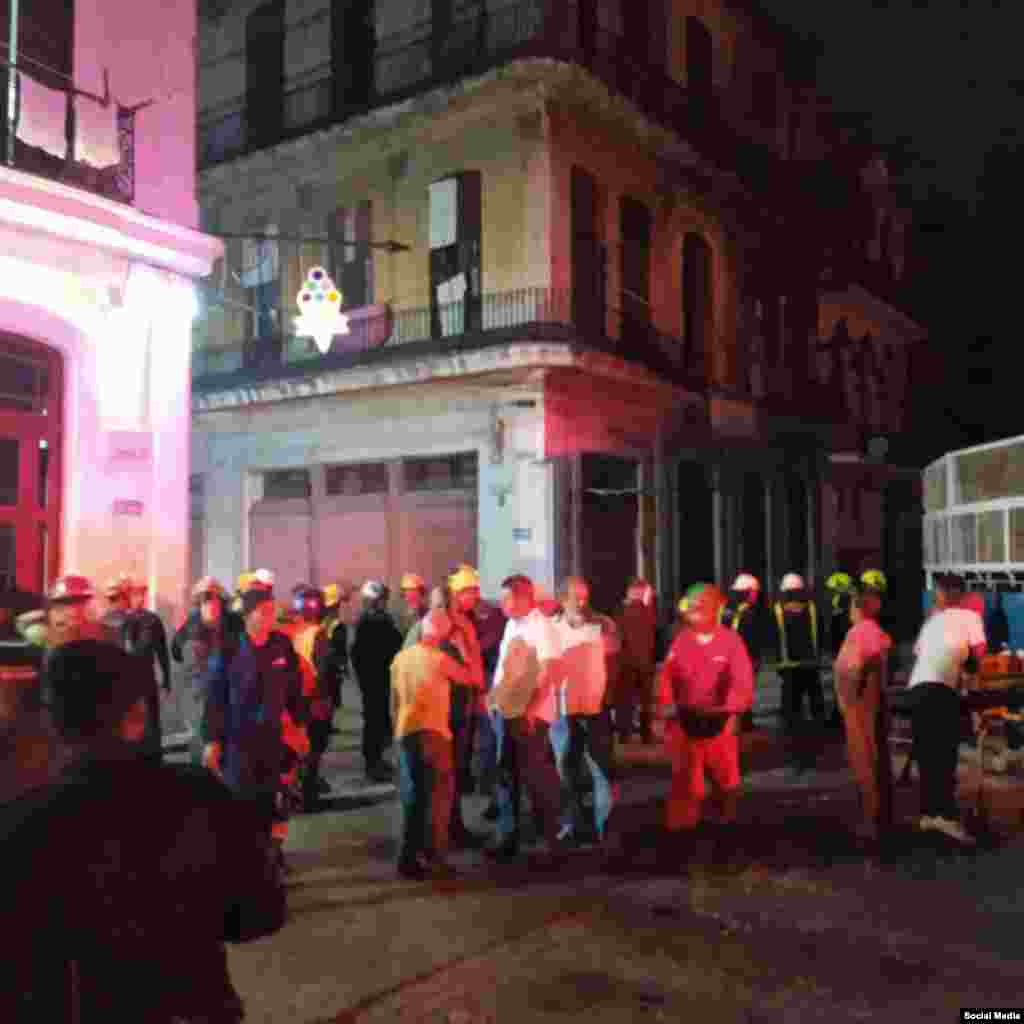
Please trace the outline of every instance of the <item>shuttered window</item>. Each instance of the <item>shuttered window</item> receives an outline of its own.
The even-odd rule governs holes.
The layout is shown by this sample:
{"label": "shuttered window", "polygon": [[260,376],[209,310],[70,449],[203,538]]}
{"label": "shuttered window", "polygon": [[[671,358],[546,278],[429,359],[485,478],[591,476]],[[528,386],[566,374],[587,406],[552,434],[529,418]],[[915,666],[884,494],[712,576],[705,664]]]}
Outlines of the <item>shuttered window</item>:
{"label": "shuttered window", "polygon": [[476,490],[478,473],[477,453],[461,453],[443,456],[405,459],[403,469],[405,490],[411,492],[451,490]]}
{"label": "shuttered window", "polygon": [[311,487],[309,471],[305,469],[271,471],[264,474],[264,486],[263,499],[267,501],[297,499],[308,499],[311,495]]}
{"label": "shuttered window", "polygon": [[372,205],[369,200],[356,205],[338,208],[328,221],[328,232],[331,242],[332,277],[342,292],[344,308],[371,305],[374,301],[373,254],[369,244],[372,236]]}
{"label": "shuttered window", "polygon": [[326,466],[326,495],[331,496],[352,496],[372,494],[387,494],[389,490],[389,476],[387,463],[369,463],[334,465]]}
{"label": "shuttered window", "polygon": [[482,329],[482,268],[481,263],[482,185],[480,171],[467,171],[433,183],[429,189],[429,272],[431,287],[431,332],[433,337],[445,337]]}

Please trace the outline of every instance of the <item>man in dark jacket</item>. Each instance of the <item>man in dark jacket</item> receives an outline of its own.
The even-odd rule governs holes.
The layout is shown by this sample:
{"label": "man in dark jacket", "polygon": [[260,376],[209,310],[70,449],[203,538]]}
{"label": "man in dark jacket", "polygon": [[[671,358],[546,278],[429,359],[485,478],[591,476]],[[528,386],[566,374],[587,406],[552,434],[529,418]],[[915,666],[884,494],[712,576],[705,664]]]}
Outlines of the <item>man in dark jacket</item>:
{"label": "man in dark jacket", "polygon": [[0,832],[6,868],[14,879],[0,914],[0,1019],[6,1024],[75,1021],[85,1024],[108,1022],[233,1024],[244,1019],[243,1005],[229,978],[224,941],[245,941],[278,931],[285,921],[284,892],[268,868],[268,840],[250,805],[235,800],[224,786],[202,770],[156,764],[141,756],[149,681],[139,662],[110,644],[90,640],[70,643],[54,653],[48,667],[56,725],[72,756],[61,779],[0,808]]}
{"label": "man in dark jacket", "polygon": [[221,651],[229,664],[239,648],[245,629],[242,618],[226,608],[226,594],[220,582],[206,575],[194,585],[192,593],[193,609],[184,623],[175,633],[171,642],[171,654],[174,660],[185,665],[191,700],[188,724],[192,732],[191,750],[193,763],[200,766],[206,739],[202,733],[202,723],[212,656]]}
{"label": "man in dark jacket", "polygon": [[[171,671],[166,631],[162,621],[158,615],[145,607],[148,590],[147,583],[130,577],[128,583],[129,611],[124,633],[126,650],[140,658],[154,679],[154,694],[162,693],[165,700],[171,692]],[[151,726],[148,738],[148,743],[154,757],[162,758],[162,731],[160,717],[160,696],[156,695],[151,698]],[[160,670],[160,690],[156,688],[156,669],[158,665]]]}
{"label": "man in dark jacket", "polygon": [[377,580],[366,581],[362,589],[364,610],[356,625],[352,654],[352,665],[355,670],[363,701],[363,736],[362,747],[367,776],[371,781],[383,782],[392,780],[393,771],[384,759],[384,753],[392,741],[392,725],[390,715],[390,664],[402,647],[402,635],[387,610],[388,588]]}
{"label": "man in dark jacket", "polygon": [[[326,640],[322,663],[316,666],[335,710],[340,709],[343,684],[349,676],[349,627],[344,617],[352,596],[353,588],[348,582],[330,584],[324,588],[324,618],[323,629]],[[338,731],[332,723],[330,731],[334,733]],[[347,609],[343,614],[342,605]]]}
{"label": "man in dark jacket", "polygon": [[[208,740],[204,753],[204,764],[222,777],[232,791],[256,806],[269,837],[276,817],[284,814],[280,781],[288,757],[283,737],[282,716],[286,710],[295,724],[305,726],[309,718],[298,657],[289,638],[274,628],[273,576],[262,570],[241,597],[246,630],[237,654],[229,662],[222,651],[212,657],[203,730]],[[278,844],[277,857],[279,867],[284,870],[284,857]]]}
{"label": "man in dark jacket", "polygon": [[[743,639],[752,663],[755,685],[764,654],[771,648],[773,640],[772,623],[768,612],[761,598],[761,586],[758,578],[748,573],[740,573],[733,583],[727,603],[722,606],[721,623],[733,629]],[[752,709],[740,716],[740,722],[744,730],[753,729],[754,723]]]}

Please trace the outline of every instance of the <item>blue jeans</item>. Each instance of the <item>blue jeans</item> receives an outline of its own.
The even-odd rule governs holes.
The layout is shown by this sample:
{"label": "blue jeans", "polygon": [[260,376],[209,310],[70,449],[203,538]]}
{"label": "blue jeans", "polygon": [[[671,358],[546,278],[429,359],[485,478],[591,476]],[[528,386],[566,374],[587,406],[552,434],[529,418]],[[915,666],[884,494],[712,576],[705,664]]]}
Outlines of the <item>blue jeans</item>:
{"label": "blue jeans", "polygon": [[499,748],[498,819],[497,826],[499,842],[518,843],[520,819],[520,786],[526,786],[535,815],[539,817],[544,836],[550,846],[556,846],[560,824],[560,810],[559,779],[553,758],[548,723],[538,722],[531,731],[522,717],[504,721]]}
{"label": "blue jeans", "polygon": [[609,710],[596,715],[576,715],[562,716],[551,725],[550,737],[562,786],[562,824],[578,829],[582,826],[585,817],[580,788],[584,758],[593,780],[594,820],[598,835],[603,838],[613,805],[614,764],[613,735]]}
{"label": "blue jeans", "polygon": [[501,717],[499,712],[491,711],[480,715],[478,720],[477,743],[479,762],[479,778],[482,785],[486,786],[494,782],[496,777],[501,729]]}
{"label": "blue jeans", "polygon": [[420,853],[443,855],[448,846],[449,826],[455,789],[452,741],[433,731],[423,730],[400,738],[398,743],[399,795],[403,814],[400,859],[408,861]]}

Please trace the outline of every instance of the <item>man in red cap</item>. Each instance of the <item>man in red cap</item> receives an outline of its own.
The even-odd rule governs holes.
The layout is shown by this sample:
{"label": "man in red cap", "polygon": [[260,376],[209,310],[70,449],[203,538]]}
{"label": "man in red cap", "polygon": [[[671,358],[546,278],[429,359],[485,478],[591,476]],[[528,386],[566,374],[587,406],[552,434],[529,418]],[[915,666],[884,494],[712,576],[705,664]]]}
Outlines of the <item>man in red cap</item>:
{"label": "man in red cap", "polygon": [[706,770],[720,791],[723,822],[730,823],[735,819],[740,781],[737,717],[749,709],[753,701],[754,683],[751,659],[741,638],[733,630],[718,624],[719,612],[725,598],[718,588],[707,583],[691,586],[680,605],[685,625],[677,634],[660,675],[658,701],[663,717],[670,719],[665,736],[673,767],[672,786],[666,809],[666,827],[670,833],[684,833],[695,828],[701,818],[705,794],[704,775]]}

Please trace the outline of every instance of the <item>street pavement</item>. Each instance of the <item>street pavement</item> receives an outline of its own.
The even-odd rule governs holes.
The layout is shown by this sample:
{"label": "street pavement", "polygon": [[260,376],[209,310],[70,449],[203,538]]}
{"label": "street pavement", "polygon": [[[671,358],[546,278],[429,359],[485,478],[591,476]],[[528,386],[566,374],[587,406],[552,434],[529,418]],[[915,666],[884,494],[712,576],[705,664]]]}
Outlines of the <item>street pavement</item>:
{"label": "street pavement", "polygon": [[[960,1006],[1024,1004],[1024,979],[1018,957],[1024,901],[1017,897],[1024,781],[1011,776],[986,779],[989,827],[978,850],[961,851],[946,839],[901,826],[877,856],[858,850],[849,831],[857,815],[857,795],[844,764],[840,733],[833,733],[815,772],[794,781],[783,770],[783,751],[765,700],[756,731],[743,736],[745,788],[740,820],[727,847],[703,828],[691,853],[665,856],[658,825],[668,782],[667,763],[658,745],[619,747],[623,800],[614,820],[627,856],[612,870],[594,847],[580,846],[566,868],[547,872],[528,862],[496,866],[472,850],[454,854],[458,877],[417,883],[397,879],[394,870],[400,814],[394,785],[365,782],[359,750],[361,719],[354,685],[348,687],[324,768],[332,789],[320,811],[294,818],[286,850],[291,865],[288,924],[278,935],[230,950],[231,973],[246,1003],[249,1022],[437,1022],[441,1024],[500,1024],[523,1021],[679,1021],[698,1014],[721,1021],[953,1019]],[[966,747],[961,768],[961,800],[970,808],[977,784],[976,762]],[[468,825],[483,834],[485,797],[469,797]],[[898,817],[915,814],[916,785],[897,790]]]}

